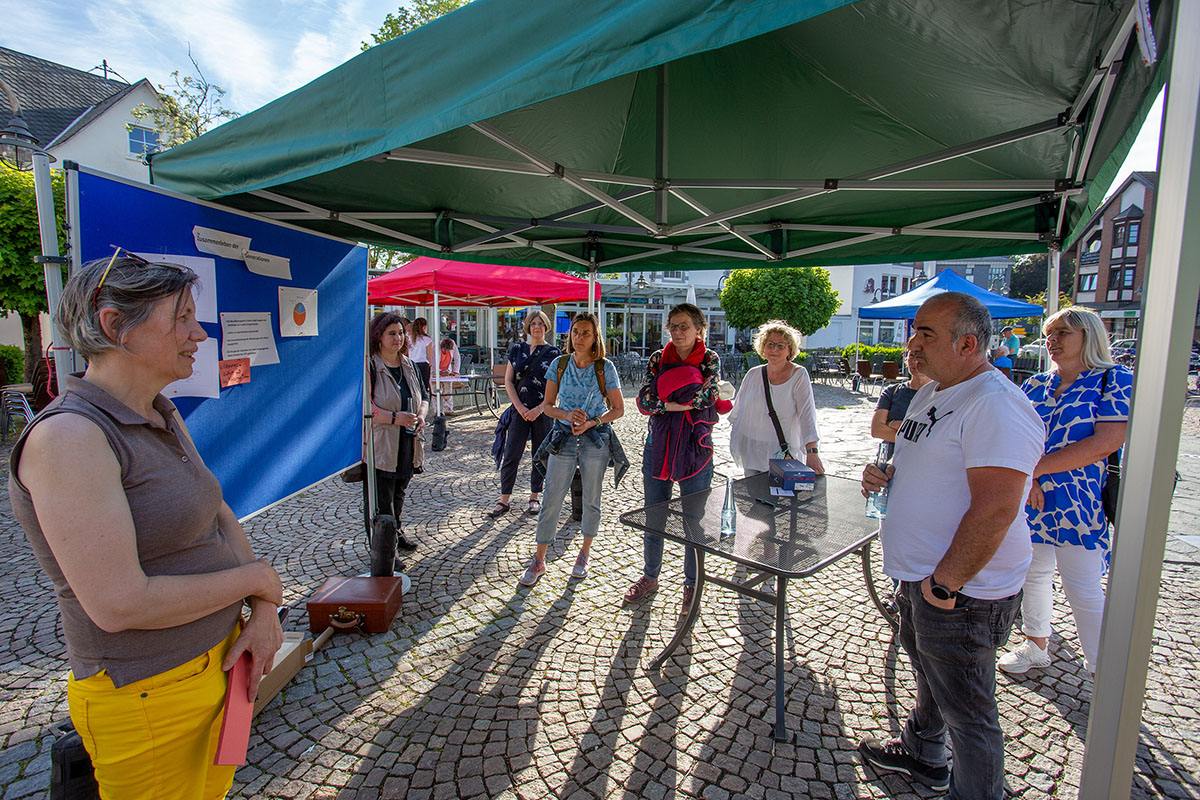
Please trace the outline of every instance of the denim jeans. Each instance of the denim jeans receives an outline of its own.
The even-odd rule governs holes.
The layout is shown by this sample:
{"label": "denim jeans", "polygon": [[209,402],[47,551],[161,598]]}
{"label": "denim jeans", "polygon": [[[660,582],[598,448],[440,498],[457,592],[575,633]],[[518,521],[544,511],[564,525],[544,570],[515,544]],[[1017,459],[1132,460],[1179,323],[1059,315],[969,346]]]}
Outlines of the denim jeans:
{"label": "denim jeans", "polygon": [[[644,501],[646,506],[669,501],[672,495],[672,488],[676,482],[652,477],[650,470],[649,448],[643,455]],[[661,571],[664,547],[664,537],[648,533],[643,535],[644,557],[643,574],[650,578],[657,579]],[[712,460],[698,473],[678,483],[680,496],[710,490],[713,474]],[[684,586],[695,586],[697,576],[696,557],[694,548],[685,545],[684,564]],[[653,521],[648,514],[647,521],[653,526]]]}
{"label": "denim jeans", "polygon": [[941,766],[947,763],[945,736],[948,728],[953,741],[955,767],[951,774],[949,797],[955,800],[1002,800],[1004,793],[1004,744],[995,694],[996,649],[1006,643],[1021,601],[1021,593],[998,600],[983,600],[959,594],[955,608],[943,611],[924,600],[919,582],[902,581],[897,599],[900,611],[899,639],[910,659],[916,677],[917,699],[900,737],[911,755],[925,766]]}
{"label": "denim jeans", "polygon": [[593,538],[598,532],[601,508],[601,494],[604,478],[610,458],[607,430],[595,429],[604,444],[598,445],[587,435],[568,435],[559,453],[550,455],[547,464],[544,496],[537,522],[536,539],[537,544],[551,544],[554,540],[563,503],[578,464],[583,484],[583,509],[581,532],[584,538]]}

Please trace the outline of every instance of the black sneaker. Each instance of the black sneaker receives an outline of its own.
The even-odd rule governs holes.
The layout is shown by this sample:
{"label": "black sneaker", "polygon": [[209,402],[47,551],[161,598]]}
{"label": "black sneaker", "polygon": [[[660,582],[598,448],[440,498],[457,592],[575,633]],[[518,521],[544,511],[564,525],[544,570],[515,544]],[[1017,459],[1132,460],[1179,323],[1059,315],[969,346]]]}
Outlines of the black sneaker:
{"label": "black sneaker", "polygon": [[403,534],[399,534],[397,541],[397,549],[406,552],[411,552],[417,550],[417,544],[409,540],[403,535]]}
{"label": "black sneaker", "polygon": [[950,771],[948,766],[935,767],[922,764],[912,757],[900,739],[883,740],[875,738],[866,738],[859,743],[858,750],[864,761],[879,770],[898,772],[908,775],[918,782],[936,791],[948,790]]}

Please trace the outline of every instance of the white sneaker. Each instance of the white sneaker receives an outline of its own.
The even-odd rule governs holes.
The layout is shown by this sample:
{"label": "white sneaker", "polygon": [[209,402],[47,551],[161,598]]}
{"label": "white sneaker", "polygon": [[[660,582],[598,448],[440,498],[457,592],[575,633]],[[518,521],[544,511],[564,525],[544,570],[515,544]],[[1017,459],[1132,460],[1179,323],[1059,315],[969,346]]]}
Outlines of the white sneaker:
{"label": "white sneaker", "polygon": [[1028,639],[1025,642],[999,659],[998,665],[1003,671],[1013,674],[1023,674],[1032,668],[1039,668],[1049,666],[1051,659],[1048,648],[1043,649]]}
{"label": "white sneaker", "polygon": [[588,556],[581,553],[577,558],[572,570],[572,577],[576,579],[581,579],[587,576],[589,569]]}

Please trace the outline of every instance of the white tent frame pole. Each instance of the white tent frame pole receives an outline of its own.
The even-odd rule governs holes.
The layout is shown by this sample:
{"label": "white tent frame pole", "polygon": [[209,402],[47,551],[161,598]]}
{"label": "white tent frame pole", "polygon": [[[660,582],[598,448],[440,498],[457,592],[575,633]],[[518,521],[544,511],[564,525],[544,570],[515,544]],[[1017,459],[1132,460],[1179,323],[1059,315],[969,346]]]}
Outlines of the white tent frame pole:
{"label": "white tent frame pole", "polygon": [[364,331],[364,366],[363,375],[364,385],[363,419],[364,469],[367,492],[366,500],[368,507],[364,512],[368,526],[372,522],[378,503],[377,477],[375,473],[375,465],[372,424],[373,416],[373,401],[370,377],[371,362],[370,343],[370,333],[371,311],[368,303]]}
{"label": "white tent frame pole", "polygon": [[435,289],[433,296],[433,329],[434,333],[433,342],[433,354],[436,360],[431,365],[431,373],[434,377],[436,405],[435,410],[435,416],[442,413],[441,391],[442,387],[440,369],[440,344],[441,340],[440,331],[440,301],[439,292]]}
{"label": "white tent frame pole", "polygon": [[73,360],[71,348],[58,343],[57,311],[63,288],[55,210],[52,189],[49,155],[36,149],[32,155],[32,165],[41,250],[43,260],[43,271],[48,303],[48,312],[51,323],[52,350],[55,364],[57,391],[60,395],[65,389],[66,380],[72,369]]}
{"label": "white tent frame pole", "polygon": [[1128,798],[1132,781],[1167,533],[1184,400],[1174,366],[1187,361],[1195,317],[1195,299],[1200,293],[1200,50],[1185,43],[1200,41],[1200,3],[1179,3],[1173,32],[1172,61],[1162,127],[1158,191],[1151,252],[1146,279],[1143,319],[1156,319],[1156,325],[1143,325],[1133,404],[1129,422],[1117,524],[1121,534],[1114,539],[1098,667],[1090,713],[1079,796],[1089,798]]}
{"label": "white tent frame pole", "polygon": [[[596,297],[597,265],[594,261],[589,265],[588,276],[588,311],[591,315],[596,313]],[[602,336],[602,332],[597,331],[597,337]]]}
{"label": "white tent frame pole", "polygon": [[413,244],[431,250],[440,250],[439,246],[432,242],[364,221],[353,215],[331,211],[318,206],[265,190],[252,190],[248,194],[266,199],[312,213],[318,214],[327,219],[338,221],[387,236],[409,244]]}

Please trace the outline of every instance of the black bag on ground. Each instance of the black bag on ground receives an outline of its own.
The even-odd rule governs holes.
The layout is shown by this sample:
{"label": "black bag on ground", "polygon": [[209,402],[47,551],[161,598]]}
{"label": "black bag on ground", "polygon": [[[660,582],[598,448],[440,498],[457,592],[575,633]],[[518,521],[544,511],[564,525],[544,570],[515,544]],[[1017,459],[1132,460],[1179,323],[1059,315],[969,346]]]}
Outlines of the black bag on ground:
{"label": "black bag on ground", "polygon": [[571,484],[571,497],[572,519],[577,522],[582,521],[583,507],[583,489],[581,473],[577,467],[573,476]]}
{"label": "black bag on ground", "polygon": [[431,446],[431,450],[435,452],[440,452],[445,450],[447,444],[448,430],[447,420],[445,415],[439,414],[434,417],[431,427],[432,435]]}
{"label": "black bag on ground", "polygon": [[394,516],[381,514],[376,516],[372,525],[370,544],[371,577],[392,577],[394,573],[395,560],[397,547],[397,522]]}
{"label": "black bag on ground", "polygon": [[69,718],[50,727],[55,737],[51,750],[50,800],[99,800],[98,786],[95,779],[92,763],[79,735]]}

